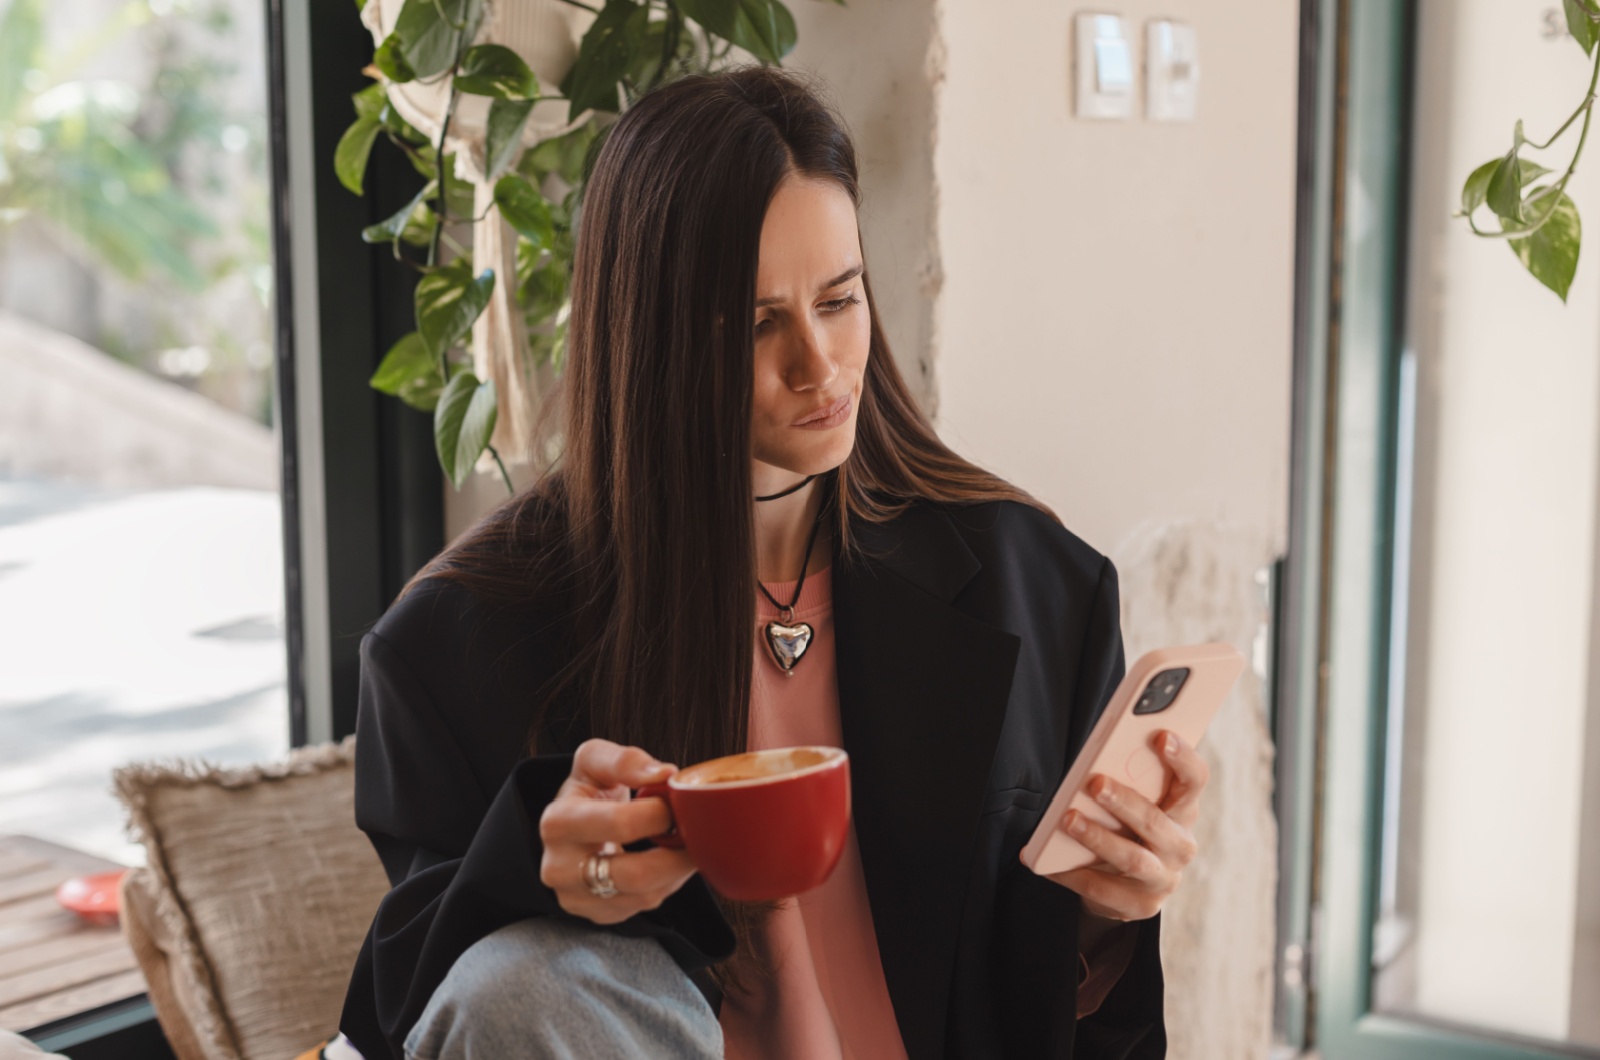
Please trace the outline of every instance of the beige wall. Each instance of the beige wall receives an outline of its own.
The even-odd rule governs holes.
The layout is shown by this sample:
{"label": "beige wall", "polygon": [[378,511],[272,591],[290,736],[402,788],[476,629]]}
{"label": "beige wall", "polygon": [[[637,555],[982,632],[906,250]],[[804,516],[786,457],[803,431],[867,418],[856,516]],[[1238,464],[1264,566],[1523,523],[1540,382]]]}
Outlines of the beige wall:
{"label": "beige wall", "polygon": [[[1298,6],[1290,0],[1130,0],[1101,6],[1018,0],[1004,5],[948,0],[943,30],[949,57],[936,150],[945,283],[937,371],[940,431],[964,452],[1040,495],[1078,532],[1104,551],[1142,521],[1200,517],[1265,529],[1281,544],[1286,524]],[[1197,27],[1202,70],[1197,121],[1188,125],[1083,121],[1071,116],[1070,20],[1077,9],[1121,13],[1137,35],[1150,16],[1176,17]]]}
{"label": "beige wall", "polygon": [[[1113,557],[1122,573],[1124,631],[1130,656],[1164,643],[1227,639],[1248,652],[1266,620],[1257,577],[1286,541],[1293,268],[1298,7],[1292,0],[1148,0],[1080,6],[1045,0],[945,0],[941,30],[946,51],[934,163],[943,272],[935,362],[939,430],[957,449],[1040,496],[1080,535]],[[1203,853],[1166,909],[1163,945],[1171,1058],[1266,1057],[1272,997],[1276,828],[1270,813],[1273,756],[1265,720],[1265,683],[1248,673],[1201,745],[1213,773],[1196,830]],[[1072,117],[1072,15],[1085,9],[1123,14],[1142,60],[1143,22],[1157,16],[1187,21],[1197,29],[1202,73],[1194,123],[1161,125],[1137,117],[1123,122],[1092,122]]]}

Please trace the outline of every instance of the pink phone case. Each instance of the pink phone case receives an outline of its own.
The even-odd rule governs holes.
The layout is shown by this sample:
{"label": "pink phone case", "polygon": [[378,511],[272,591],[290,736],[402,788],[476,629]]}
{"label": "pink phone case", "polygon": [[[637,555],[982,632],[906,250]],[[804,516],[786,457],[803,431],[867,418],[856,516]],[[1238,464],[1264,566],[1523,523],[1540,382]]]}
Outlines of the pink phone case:
{"label": "pink phone case", "polygon": [[[1165,730],[1176,731],[1191,747],[1197,746],[1211,720],[1242,672],[1246,659],[1229,643],[1161,648],[1145,654],[1127,671],[1020,856],[1023,863],[1039,875],[1048,875],[1092,864],[1099,858],[1060,829],[1060,822],[1070,807],[1124,836],[1132,833],[1082,789],[1094,774],[1104,774],[1132,787],[1156,803],[1163,797],[1168,773],[1154,746],[1154,733]],[[1153,679],[1183,668],[1189,671],[1173,701],[1155,713],[1133,713]]]}

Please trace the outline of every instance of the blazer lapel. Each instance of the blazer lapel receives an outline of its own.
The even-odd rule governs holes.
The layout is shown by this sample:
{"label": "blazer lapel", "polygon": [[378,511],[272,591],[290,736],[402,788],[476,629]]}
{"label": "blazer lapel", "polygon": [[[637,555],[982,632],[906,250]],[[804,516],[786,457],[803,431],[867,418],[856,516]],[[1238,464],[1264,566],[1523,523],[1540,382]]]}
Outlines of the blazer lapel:
{"label": "blazer lapel", "polygon": [[946,516],[936,510],[919,504],[887,524],[852,524],[863,554],[835,567],[833,586],[838,687],[844,744],[851,757],[854,817],[868,895],[888,987],[904,1042],[912,1058],[942,1057],[958,931],[985,790],[1006,707],[1020,645],[1020,638],[971,618],[951,603],[982,566]]}

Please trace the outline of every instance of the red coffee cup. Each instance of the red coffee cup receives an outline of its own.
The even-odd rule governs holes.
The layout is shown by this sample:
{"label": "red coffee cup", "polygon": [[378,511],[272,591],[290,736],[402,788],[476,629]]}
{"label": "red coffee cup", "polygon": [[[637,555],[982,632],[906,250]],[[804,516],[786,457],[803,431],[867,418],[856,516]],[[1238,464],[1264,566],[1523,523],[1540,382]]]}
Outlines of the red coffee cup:
{"label": "red coffee cup", "polygon": [[767,901],[798,895],[823,884],[838,863],[848,836],[851,812],[848,755],[840,748],[819,746],[770,749],[715,759],[681,770],[666,782],[641,787],[638,798],[660,797],[669,803],[674,822],[674,831],[654,839],[658,845],[688,850],[704,880],[726,898],[744,901]]}

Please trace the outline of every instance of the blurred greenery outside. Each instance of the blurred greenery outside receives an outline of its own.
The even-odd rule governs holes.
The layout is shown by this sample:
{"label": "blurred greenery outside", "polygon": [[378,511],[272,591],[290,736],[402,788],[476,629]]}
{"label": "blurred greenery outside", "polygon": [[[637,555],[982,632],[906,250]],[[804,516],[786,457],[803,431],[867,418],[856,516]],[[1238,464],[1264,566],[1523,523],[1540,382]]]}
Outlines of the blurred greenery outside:
{"label": "blurred greenery outside", "polygon": [[[79,275],[83,292],[41,299],[22,281],[0,285],[0,307],[74,335],[131,365],[189,388],[264,425],[272,424],[271,280],[265,96],[254,33],[244,32],[243,19],[262,19],[258,1],[78,0],[72,4],[9,0],[0,14],[0,276],[22,269],[37,275]],[[240,59],[255,64],[241,76]]]}

